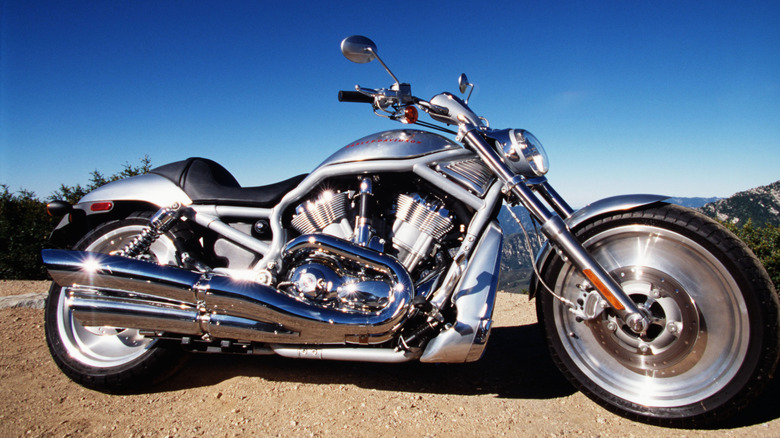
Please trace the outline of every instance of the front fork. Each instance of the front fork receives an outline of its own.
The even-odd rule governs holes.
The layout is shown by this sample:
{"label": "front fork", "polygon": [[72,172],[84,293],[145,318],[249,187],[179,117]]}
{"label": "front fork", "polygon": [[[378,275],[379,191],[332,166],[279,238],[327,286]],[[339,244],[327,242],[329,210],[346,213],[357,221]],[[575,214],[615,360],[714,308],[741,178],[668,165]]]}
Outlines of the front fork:
{"label": "front fork", "polygon": [[619,317],[636,333],[641,334],[645,332],[650,322],[612,277],[606,271],[582,246],[560,216],[569,217],[573,211],[543,179],[538,184],[539,190],[555,209],[557,214],[552,213],[534,194],[522,177],[514,174],[481,135],[475,126],[464,123],[461,127],[461,134],[468,143],[505,184],[504,191],[508,198],[516,198],[541,225],[542,233],[572,262],[580,271]]}

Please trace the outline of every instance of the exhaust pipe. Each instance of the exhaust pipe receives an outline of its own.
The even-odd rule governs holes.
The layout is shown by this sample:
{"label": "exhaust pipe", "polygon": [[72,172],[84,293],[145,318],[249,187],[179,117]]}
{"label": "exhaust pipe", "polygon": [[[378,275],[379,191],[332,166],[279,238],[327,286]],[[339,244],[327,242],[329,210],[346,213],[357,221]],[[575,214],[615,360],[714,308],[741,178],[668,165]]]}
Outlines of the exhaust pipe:
{"label": "exhaust pipe", "polygon": [[127,297],[127,292],[104,289],[95,289],[77,286],[68,288],[67,303],[75,319],[85,326],[99,326],[132,327],[161,333],[174,333],[180,335],[200,336],[261,342],[268,342],[263,339],[273,339],[278,341],[293,342],[299,337],[298,333],[285,330],[278,324],[271,324],[233,316],[216,314],[202,315],[194,303],[177,303],[160,301],[160,297],[138,294],[131,298]]}
{"label": "exhaust pipe", "polygon": [[42,251],[43,261],[56,284],[69,288],[68,304],[77,320],[87,326],[131,327],[151,331],[258,342],[288,344],[378,344],[390,339],[406,316],[414,293],[413,283],[403,266],[393,258],[327,235],[305,235],[295,240],[284,250],[287,254],[302,250],[314,250],[333,253],[380,268],[395,282],[394,292],[387,306],[378,312],[348,312],[311,305],[268,286],[223,276],[197,273],[171,266],[164,266],[129,258],[81,251],[47,250]]}

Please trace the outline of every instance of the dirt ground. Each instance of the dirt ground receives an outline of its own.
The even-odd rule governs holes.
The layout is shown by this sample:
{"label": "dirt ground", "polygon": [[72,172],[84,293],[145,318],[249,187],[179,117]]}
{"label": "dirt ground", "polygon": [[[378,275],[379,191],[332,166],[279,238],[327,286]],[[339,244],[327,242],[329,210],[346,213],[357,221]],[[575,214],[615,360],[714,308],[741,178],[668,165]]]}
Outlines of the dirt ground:
{"label": "dirt ground", "polygon": [[[108,395],[88,390],[68,380],[51,361],[44,339],[42,309],[0,309],[0,437],[55,436],[187,437],[194,436],[580,436],[592,437],[703,436],[780,437],[780,405],[775,401],[780,387],[775,381],[754,407],[717,430],[690,430],[666,429],[633,422],[610,413],[575,390],[560,375],[549,358],[539,332],[533,308],[525,296],[499,293],[494,329],[485,356],[477,363],[457,365],[435,365],[415,363],[393,365],[294,360],[270,356],[194,355],[183,370],[151,392],[127,396]],[[0,281],[0,295],[46,292],[48,283]]]}

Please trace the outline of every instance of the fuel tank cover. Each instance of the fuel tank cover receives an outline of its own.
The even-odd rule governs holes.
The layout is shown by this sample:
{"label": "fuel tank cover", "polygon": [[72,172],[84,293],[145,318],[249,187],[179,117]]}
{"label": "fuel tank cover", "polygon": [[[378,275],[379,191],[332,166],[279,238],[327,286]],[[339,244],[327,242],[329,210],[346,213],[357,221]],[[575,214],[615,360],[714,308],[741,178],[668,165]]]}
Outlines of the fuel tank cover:
{"label": "fuel tank cover", "polygon": [[319,167],[339,163],[356,162],[370,160],[392,160],[413,158],[437,152],[454,149],[461,148],[459,144],[440,135],[425,131],[404,129],[406,130],[398,130],[384,131],[361,138],[345,146],[326,159]]}

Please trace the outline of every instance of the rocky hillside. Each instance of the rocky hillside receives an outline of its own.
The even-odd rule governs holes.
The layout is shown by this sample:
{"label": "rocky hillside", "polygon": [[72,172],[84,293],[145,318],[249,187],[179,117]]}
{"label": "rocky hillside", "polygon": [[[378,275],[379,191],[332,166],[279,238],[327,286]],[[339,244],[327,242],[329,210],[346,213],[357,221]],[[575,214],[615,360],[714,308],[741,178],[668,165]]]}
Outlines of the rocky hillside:
{"label": "rocky hillside", "polygon": [[761,226],[768,224],[780,226],[780,180],[771,184],[740,192],[728,198],[709,203],[700,208],[703,213],[711,217],[741,225],[751,219],[754,225]]}

